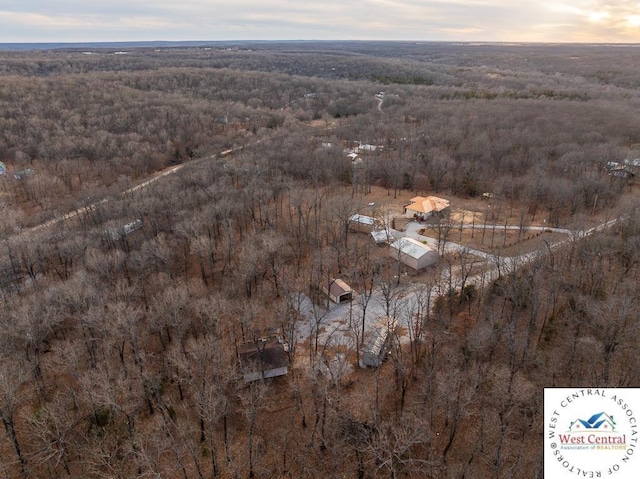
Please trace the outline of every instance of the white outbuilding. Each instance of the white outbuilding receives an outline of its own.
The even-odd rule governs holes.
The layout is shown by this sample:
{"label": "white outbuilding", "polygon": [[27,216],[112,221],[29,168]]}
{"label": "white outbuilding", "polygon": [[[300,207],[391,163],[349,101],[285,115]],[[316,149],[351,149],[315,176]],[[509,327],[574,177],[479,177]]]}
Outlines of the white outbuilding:
{"label": "white outbuilding", "polygon": [[401,262],[414,270],[420,270],[428,266],[436,263],[438,258],[438,254],[437,250],[412,238],[403,237],[390,244],[389,256]]}
{"label": "white outbuilding", "polygon": [[349,226],[351,230],[367,233],[371,233],[374,229],[375,224],[375,220],[373,217],[357,214],[355,214],[350,217],[350,221]]}
{"label": "white outbuilding", "polygon": [[392,242],[401,237],[402,237],[402,233],[388,227],[381,230],[375,230],[371,232],[371,235],[376,244],[382,244],[386,243],[388,244]]}

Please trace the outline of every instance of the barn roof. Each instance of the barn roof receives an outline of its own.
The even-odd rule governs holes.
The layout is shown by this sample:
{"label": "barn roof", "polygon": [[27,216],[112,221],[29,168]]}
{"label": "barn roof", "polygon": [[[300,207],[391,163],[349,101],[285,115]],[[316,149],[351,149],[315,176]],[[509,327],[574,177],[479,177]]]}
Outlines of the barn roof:
{"label": "barn roof", "polygon": [[401,236],[401,233],[393,229],[389,228],[384,228],[386,229],[372,231],[371,234],[372,237],[376,243],[380,243],[389,242]]}
{"label": "barn roof", "polygon": [[374,223],[374,219],[373,217],[357,214],[355,214],[351,216],[350,221],[361,224],[366,225],[372,226]]}
{"label": "barn roof", "polygon": [[403,237],[392,243],[391,243],[390,247],[396,250],[401,252],[406,255],[416,259],[419,259],[428,254],[435,251],[435,249],[412,238]]}

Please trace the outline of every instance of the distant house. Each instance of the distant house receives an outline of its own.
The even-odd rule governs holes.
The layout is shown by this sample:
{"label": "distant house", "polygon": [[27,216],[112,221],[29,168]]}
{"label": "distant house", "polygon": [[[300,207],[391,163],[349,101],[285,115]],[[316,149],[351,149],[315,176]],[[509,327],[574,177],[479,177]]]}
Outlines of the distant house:
{"label": "distant house", "polygon": [[23,180],[23,179],[33,175],[35,173],[33,169],[29,168],[23,170],[21,170],[13,174],[14,179],[19,180]]}
{"label": "distant house", "polygon": [[416,196],[410,200],[410,203],[404,207],[404,212],[406,217],[415,217],[421,220],[426,219],[434,215],[442,215],[449,211],[450,203],[448,200],[434,196],[423,197],[421,196]]}
{"label": "distant house", "polygon": [[358,150],[364,152],[376,152],[374,151],[382,150],[382,147],[380,146],[368,144],[360,143],[358,146]]}
{"label": "distant house", "polygon": [[341,279],[332,279],[323,283],[321,286],[322,291],[335,303],[338,304],[344,302],[349,301],[353,299],[353,289]]}
{"label": "distant house", "polygon": [[141,219],[137,219],[132,222],[124,225],[122,229],[124,235],[126,236],[139,229],[142,228],[142,221]]}
{"label": "distant house", "polygon": [[351,160],[353,166],[361,165],[363,162],[362,158],[355,152],[351,152],[347,154],[347,158]]}
{"label": "distant house", "polygon": [[[636,175],[640,174],[640,158],[628,158],[623,161],[624,169],[626,173],[620,177],[627,179],[633,179]],[[611,176],[616,177],[615,174]]]}
{"label": "distant house", "polygon": [[640,170],[640,158],[626,158],[621,163],[614,161],[608,161],[605,166],[609,176],[620,179],[633,179]]}
{"label": "distant house", "polygon": [[274,339],[263,338],[237,345],[237,352],[240,365],[243,375],[244,382],[249,382],[286,375],[288,371],[288,359],[285,347],[279,340]]}
{"label": "distant house", "polygon": [[407,266],[417,271],[436,263],[438,259],[438,253],[435,249],[412,238],[398,238],[398,240],[390,244],[389,256],[400,261]]}
{"label": "distant house", "polygon": [[613,178],[626,179],[630,179],[635,177],[635,172],[629,167],[625,165],[620,165],[609,169],[609,175]]}
{"label": "distant house", "polygon": [[626,165],[631,168],[635,170],[640,169],[640,158],[627,158],[622,162]]}
{"label": "distant house", "polygon": [[359,232],[370,233],[374,230],[375,220],[373,217],[357,214],[351,216],[349,225],[350,229],[354,230]]}
{"label": "distant house", "polygon": [[137,230],[142,228],[143,224],[141,219],[137,219],[132,222],[125,224],[123,227],[106,230],[108,237],[114,241],[122,239]]}
{"label": "distant house", "polygon": [[396,323],[393,318],[383,317],[377,323],[363,350],[362,365],[366,367],[379,367],[384,360],[389,350],[390,342],[393,333],[396,327]]}

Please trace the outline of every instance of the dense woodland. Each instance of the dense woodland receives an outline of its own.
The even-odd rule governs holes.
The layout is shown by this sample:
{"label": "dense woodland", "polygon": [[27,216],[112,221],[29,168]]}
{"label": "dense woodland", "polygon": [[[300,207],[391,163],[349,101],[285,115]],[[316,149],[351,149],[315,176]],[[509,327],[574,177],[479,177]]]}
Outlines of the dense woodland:
{"label": "dense woodland", "polygon": [[[634,182],[608,174],[608,163],[640,157],[640,54],[635,46],[421,44],[417,43],[292,43],[217,44],[198,48],[59,50],[0,53],[0,159],[8,170],[0,179],[0,414],[4,427],[0,439],[0,477],[100,478],[167,477],[542,478],[542,387],[547,386],[638,386],[637,328],[640,224]],[[395,197],[405,192],[471,200],[488,191],[529,224],[560,226],[579,232],[607,219],[621,217],[613,226],[553,249],[543,244],[539,259],[463,290],[441,283],[443,269],[470,274],[463,258],[447,257],[420,279],[397,274],[399,266],[365,235],[348,230],[348,218],[369,202],[373,188]],[[410,342],[397,342],[383,366],[375,370],[356,367],[365,336],[354,329],[353,346],[342,350],[352,367],[327,374],[332,346],[295,337],[296,324],[302,321],[301,294],[317,300],[319,282],[339,275],[348,279],[363,299],[377,289],[410,326]],[[235,344],[279,329],[289,346],[289,374],[245,385],[238,364]],[[357,144],[382,145],[356,167],[343,151]],[[409,287],[420,299],[410,312],[401,306]],[[130,189],[163,173],[168,174],[136,190]],[[122,228],[136,221],[142,226],[132,231]]]}

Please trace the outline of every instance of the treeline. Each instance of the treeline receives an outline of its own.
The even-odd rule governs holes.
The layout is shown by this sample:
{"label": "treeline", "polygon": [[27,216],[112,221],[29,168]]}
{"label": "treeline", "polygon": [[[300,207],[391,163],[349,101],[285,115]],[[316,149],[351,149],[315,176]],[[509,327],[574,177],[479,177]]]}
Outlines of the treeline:
{"label": "treeline", "polygon": [[410,83],[417,78],[421,84],[456,85],[476,81],[497,87],[505,81],[519,85],[513,89],[522,89],[529,83],[542,82],[551,85],[573,85],[577,90],[596,89],[602,93],[619,94],[625,89],[634,96],[638,83],[636,76],[638,61],[634,46],[616,45],[469,44],[380,42],[334,42],[274,43],[212,42],[211,46],[191,47],[171,47],[118,49],[105,47],[14,52],[0,51],[0,75],[38,76],[98,72],[159,70],[169,65],[181,68],[227,68],[246,71],[250,70],[299,76],[354,80],[359,79],[379,80],[383,83]]}
{"label": "treeline", "polygon": [[[0,158],[14,172],[30,168],[36,174],[19,183],[4,183],[20,201],[27,200],[46,216],[51,204],[63,197],[77,204],[90,192],[145,176],[162,168],[244,144],[270,130],[286,143],[298,142],[284,150],[274,149],[267,140],[260,147],[264,155],[276,155],[283,172],[308,169],[318,155],[311,154],[320,143],[333,141],[334,147],[325,153],[338,170],[330,176],[344,183],[363,182],[423,191],[430,188],[470,196],[490,191],[519,202],[533,214],[541,208],[549,208],[554,225],[563,217],[588,210],[598,196],[601,207],[613,205],[627,182],[608,174],[607,163],[634,157],[638,126],[632,105],[622,100],[560,100],[553,96],[535,94],[532,98],[513,98],[507,95],[486,100],[467,95],[458,87],[397,86],[386,89],[382,110],[377,112],[374,95],[382,86],[367,82],[330,82],[326,80],[203,68],[199,69],[164,69],[155,72],[75,75],[24,81],[18,77],[7,77],[0,98],[2,104]],[[365,143],[385,147],[381,153],[363,154],[367,159],[360,174],[352,174],[343,149]],[[304,125],[313,120],[322,120],[311,133]]]}

